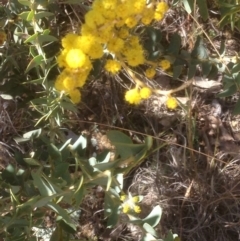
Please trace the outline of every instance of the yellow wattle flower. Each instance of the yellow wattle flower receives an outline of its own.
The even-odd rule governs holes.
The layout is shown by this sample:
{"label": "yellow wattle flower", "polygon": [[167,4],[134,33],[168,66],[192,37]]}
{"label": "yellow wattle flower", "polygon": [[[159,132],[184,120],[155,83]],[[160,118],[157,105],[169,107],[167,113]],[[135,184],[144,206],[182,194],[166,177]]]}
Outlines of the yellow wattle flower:
{"label": "yellow wattle flower", "polygon": [[161,60],[159,64],[160,66],[163,70],[167,70],[171,67],[171,63],[167,60],[162,60],[162,62]]}
{"label": "yellow wattle flower", "polygon": [[107,71],[113,74],[116,74],[121,69],[121,65],[120,62],[119,62],[115,60],[107,60],[107,61],[104,67]]}
{"label": "yellow wattle flower", "polygon": [[166,102],[166,106],[170,109],[172,109],[172,110],[177,108],[178,104],[177,100],[176,99],[176,98],[170,96],[167,100]]}
{"label": "yellow wattle flower", "polygon": [[79,90],[77,89],[73,89],[75,90],[72,90],[68,92],[70,97],[72,101],[72,102],[76,104],[80,102],[81,98],[81,94]]}
{"label": "yellow wattle flower", "polygon": [[156,72],[155,68],[151,68],[153,67],[149,68],[145,71],[145,73],[146,77],[150,79],[154,77],[156,73]]}
{"label": "yellow wattle flower", "polygon": [[136,87],[135,89],[128,90],[125,94],[125,100],[131,104],[136,104],[136,105],[140,103],[141,99],[141,96],[139,91]]}
{"label": "yellow wattle flower", "polygon": [[152,93],[151,89],[147,87],[143,87],[140,91],[140,95],[142,99],[146,99],[150,97]]}

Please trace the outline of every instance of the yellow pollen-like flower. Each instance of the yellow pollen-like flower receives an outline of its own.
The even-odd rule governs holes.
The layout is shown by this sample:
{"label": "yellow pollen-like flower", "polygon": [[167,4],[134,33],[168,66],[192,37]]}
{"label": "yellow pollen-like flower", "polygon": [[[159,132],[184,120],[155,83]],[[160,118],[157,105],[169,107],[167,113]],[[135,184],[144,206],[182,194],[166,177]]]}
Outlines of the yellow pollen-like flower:
{"label": "yellow pollen-like flower", "polygon": [[171,63],[167,60],[162,60],[162,62],[161,60],[159,64],[162,69],[165,70],[169,69],[171,67]]}
{"label": "yellow pollen-like flower", "polygon": [[132,2],[128,0],[128,1],[123,2],[118,5],[117,7],[116,14],[118,18],[125,19],[131,15],[132,13],[132,9],[130,5],[131,3]]}
{"label": "yellow pollen-like flower", "polygon": [[121,69],[121,65],[120,62],[119,62],[115,60],[107,60],[106,64],[105,65],[105,69],[109,72],[115,74]]}
{"label": "yellow pollen-like flower", "polygon": [[166,102],[166,106],[170,109],[176,109],[178,105],[177,100],[173,97],[170,96],[167,100]]}
{"label": "yellow pollen-like flower", "polygon": [[131,66],[135,67],[139,65],[144,63],[145,59],[143,50],[139,49],[129,49],[128,51],[123,54],[126,56],[127,63]]}
{"label": "yellow pollen-like flower", "polygon": [[63,39],[62,37],[62,46],[66,49],[76,48],[78,47],[77,44],[79,36],[76,34],[71,33],[67,34]]}
{"label": "yellow pollen-like flower", "polygon": [[95,10],[90,10],[90,11],[86,13],[85,18],[85,22],[89,27],[94,28],[94,29],[103,24],[104,24],[105,20],[105,19],[101,14],[101,13]]}
{"label": "yellow pollen-like flower", "polygon": [[140,103],[141,100],[141,96],[138,89],[136,88],[129,90],[125,93],[125,100],[131,104],[136,104],[136,105]]}
{"label": "yellow pollen-like flower", "polygon": [[149,25],[152,21],[154,17],[155,12],[153,8],[146,8],[143,13],[143,15],[141,19],[141,22],[146,25]]}
{"label": "yellow pollen-like flower", "polygon": [[152,93],[151,89],[147,87],[143,87],[140,91],[140,95],[142,99],[146,99],[150,97]]}
{"label": "yellow pollen-like flower", "polygon": [[160,21],[163,19],[164,15],[162,12],[155,12],[154,17],[155,20]]}
{"label": "yellow pollen-like flower", "polygon": [[156,12],[162,12],[160,13],[164,14],[168,11],[169,7],[168,7],[167,3],[163,2],[161,2],[157,4],[156,8]]}
{"label": "yellow pollen-like flower", "polygon": [[58,57],[57,55],[57,62],[59,67],[62,68],[63,67],[67,67],[66,60],[65,62],[67,52],[68,52],[65,48],[64,51],[63,49]]}
{"label": "yellow pollen-like flower", "polygon": [[136,48],[136,46],[140,46],[140,40],[138,36],[131,36],[128,40],[129,44]]}
{"label": "yellow pollen-like flower", "polygon": [[136,26],[138,22],[139,21],[135,18],[137,17],[132,16],[130,17],[125,20],[125,25],[126,23],[127,27],[132,28]]}
{"label": "yellow pollen-like flower", "polygon": [[115,38],[111,40],[108,43],[107,47],[110,52],[117,53],[121,51],[123,49],[124,45],[124,41],[120,38]]}
{"label": "yellow pollen-like flower", "polygon": [[167,11],[169,9],[168,5],[164,2],[161,2],[157,4],[154,16],[154,19],[159,20],[159,21],[163,19],[162,18],[164,17],[164,15]]}
{"label": "yellow pollen-like flower", "polygon": [[128,28],[124,27],[123,26],[120,30],[119,28],[118,35],[119,37],[123,39],[127,38],[129,36],[129,32]]}
{"label": "yellow pollen-like flower", "polygon": [[139,14],[144,11],[144,10],[146,6],[146,0],[131,0],[132,4],[133,4],[133,8],[134,14]]}
{"label": "yellow pollen-like flower", "polygon": [[71,99],[73,103],[79,103],[81,99],[81,94],[79,90],[77,89],[73,89],[75,90],[72,90],[68,92]]}
{"label": "yellow pollen-like flower", "polygon": [[88,65],[91,65],[90,62],[89,58],[79,49],[71,49],[67,52],[65,60],[68,67],[74,69],[78,68],[85,67],[89,68],[90,66]]}
{"label": "yellow pollen-like flower", "polygon": [[155,76],[156,72],[155,68],[151,68],[153,67],[149,68],[145,71],[145,73],[146,77],[151,79],[152,78]]}
{"label": "yellow pollen-like flower", "polygon": [[79,47],[84,53],[88,55],[93,59],[98,59],[102,57],[104,53],[103,52],[103,48],[101,44],[99,42],[98,44],[98,39],[92,34],[93,35],[87,34],[89,35],[84,35],[79,37],[79,42],[78,40],[79,46]]}

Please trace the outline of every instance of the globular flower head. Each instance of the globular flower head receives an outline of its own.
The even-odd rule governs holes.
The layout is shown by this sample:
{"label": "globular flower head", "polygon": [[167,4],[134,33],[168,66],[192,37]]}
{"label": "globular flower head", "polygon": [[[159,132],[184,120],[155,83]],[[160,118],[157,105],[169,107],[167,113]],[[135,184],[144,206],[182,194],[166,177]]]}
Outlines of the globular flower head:
{"label": "globular flower head", "polygon": [[152,7],[150,8],[145,8],[144,12],[142,14],[141,22],[145,25],[149,25],[152,21],[154,18],[154,13],[155,15],[154,11],[155,12],[153,8]]}
{"label": "globular flower head", "polygon": [[131,16],[129,17],[125,20],[125,22],[126,26],[130,28],[132,28],[136,26],[138,22],[138,18],[137,20],[136,16]]}
{"label": "globular flower head", "polygon": [[115,60],[107,60],[106,64],[105,65],[105,69],[109,72],[113,74],[116,74],[121,69],[121,65],[120,62],[119,62]]}
{"label": "globular flower head", "polygon": [[154,19],[158,21],[161,21],[163,19],[164,15],[162,12],[155,12],[154,15]]}
{"label": "globular flower head", "polygon": [[140,95],[142,99],[146,99],[150,97],[152,93],[152,90],[151,89],[147,87],[143,87],[140,91]]}
{"label": "globular flower head", "polygon": [[102,57],[104,53],[103,52],[103,48],[102,46],[98,41],[97,37],[91,34],[92,35],[88,34],[86,35],[80,36],[78,43],[79,43],[80,48],[84,53],[88,55],[93,59],[98,59]]}
{"label": "globular flower head", "polygon": [[64,73],[62,72],[57,78],[55,82],[55,89],[59,91],[67,91],[66,87],[64,85],[64,80],[66,77]]}
{"label": "globular flower head", "polygon": [[116,8],[118,1],[119,0],[95,0],[92,5],[92,6],[94,10],[98,10],[102,12],[104,10],[114,10]]}
{"label": "globular flower head", "polygon": [[83,51],[79,49],[71,49],[66,53],[66,57],[65,60],[68,68],[74,69],[79,68],[85,68],[87,69],[92,68],[91,62],[90,61],[87,55],[83,53]]}
{"label": "globular flower head", "polygon": [[129,29],[125,27],[123,27],[119,29],[118,32],[118,36],[123,39],[127,38],[129,35]]}
{"label": "globular flower head", "polygon": [[166,102],[166,105],[169,109],[173,109],[172,110],[177,108],[178,104],[177,100],[173,97],[169,96]]}
{"label": "globular flower head", "polygon": [[114,37],[113,34],[113,27],[110,23],[109,25],[105,25],[107,26],[102,27],[98,33],[99,34],[96,34],[98,41],[99,42],[105,44],[109,42],[107,41],[109,41]]}
{"label": "globular flower head", "polygon": [[128,39],[128,43],[134,47],[137,48],[141,47],[140,42],[140,40],[138,36],[132,36]]}
{"label": "globular flower head", "polygon": [[135,14],[141,14],[144,10],[146,7],[146,0],[131,0],[133,8],[134,15]]}
{"label": "globular flower head", "polygon": [[120,38],[115,38],[111,40],[108,43],[107,47],[110,52],[117,53],[121,51],[123,49],[124,45],[124,41]]}
{"label": "globular flower head", "polygon": [[156,12],[160,12],[164,14],[168,11],[169,8],[167,3],[163,2],[159,2],[156,7]]}
{"label": "globular flower head", "polygon": [[128,51],[124,53],[127,62],[130,66],[135,67],[139,65],[144,63],[145,62],[144,51],[141,49],[129,49]]}
{"label": "globular flower head", "polygon": [[73,33],[71,33],[67,34],[64,38],[63,36],[61,43],[62,41],[62,45],[65,49],[78,48],[78,40],[79,36],[78,35]]}
{"label": "globular flower head", "polygon": [[171,67],[171,63],[167,60],[162,60],[162,62],[161,60],[159,64],[160,66],[163,70],[167,70]]}
{"label": "globular flower head", "polygon": [[164,15],[167,11],[169,7],[168,6],[165,2],[162,2],[158,3],[155,10],[154,19],[158,20],[159,21],[163,19]]}
{"label": "globular flower head", "polygon": [[100,12],[96,10],[90,10],[90,11],[86,13],[85,18],[85,22],[89,27],[94,29],[98,27],[99,26],[103,25],[106,20],[102,15],[101,12]]}
{"label": "globular flower head", "polygon": [[138,88],[133,88],[135,89],[128,90],[125,94],[125,100],[131,104],[136,104],[136,105],[140,103],[141,99],[141,96],[139,91]]}
{"label": "globular flower head", "polygon": [[116,15],[117,17],[121,19],[125,19],[133,14],[133,9],[131,5],[131,1],[126,1],[121,3],[120,3],[117,8]]}
{"label": "globular flower head", "polygon": [[64,49],[64,51],[63,49],[58,57],[57,55],[57,61],[58,65],[60,68],[67,67],[66,60],[66,55],[68,51],[66,50],[68,49]]}
{"label": "globular flower head", "polygon": [[126,43],[122,53],[126,58],[127,63],[131,66],[135,67],[139,65],[144,63],[145,61],[144,51],[142,46],[139,42],[139,38],[136,36],[131,36]]}
{"label": "globular flower head", "polygon": [[72,101],[72,102],[76,104],[80,102],[81,98],[81,94],[79,90],[77,89],[75,89],[68,92],[68,93]]}
{"label": "globular flower head", "polygon": [[145,71],[145,73],[146,77],[150,79],[151,79],[155,76],[156,72],[155,68],[151,67],[149,68]]}

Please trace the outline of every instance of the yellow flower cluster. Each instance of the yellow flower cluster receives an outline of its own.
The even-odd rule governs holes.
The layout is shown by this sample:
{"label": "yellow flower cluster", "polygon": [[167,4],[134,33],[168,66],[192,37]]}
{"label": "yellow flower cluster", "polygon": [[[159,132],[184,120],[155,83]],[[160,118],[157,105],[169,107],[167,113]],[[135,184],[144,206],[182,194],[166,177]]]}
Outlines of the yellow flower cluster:
{"label": "yellow flower cluster", "polygon": [[173,97],[169,96],[166,102],[166,105],[169,109],[173,109],[172,110],[177,108],[178,104],[177,100]]}
{"label": "yellow flower cluster", "polygon": [[[164,15],[168,9],[168,5],[164,2],[156,3],[154,1],[150,4],[145,0],[95,0],[92,5],[92,9],[85,15],[85,22],[81,27],[80,34],[67,34],[62,40],[62,45],[63,49],[57,59],[58,66],[65,69],[58,77],[55,86],[57,90],[62,91],[70,95],[73,102],[76,103],[80,101],[80,96],[79,87],[83,86],[92,68],[92,62],[96,59],[101,59],[105,53],[113,58],[106,61],[105,70],[113,74],[117,74],[122,68],[122,61],[126,62],[129,66],[135,67],[145,63],[145,55],[143,47],[140,42],[139,37],[134,35],[131,29],[140,24],[149,24],[154,20],[160,20],[158,13]],[[130,98],[131,102],[135,103],[140,102],[136,99]],[[141,98],[144,98],[149,94],[143,93]]]}
{"label": "yellow flower cluster", "polygon": [[167,60],[164,60],[160,61],[160,65],[159,63],[160,67],[164,70],[168,70],[171,66],[171,63]]}
{"label": "yellow flower cluster", "polygon": [[151,89],[147,87],[143,87],[140,91],[136,86],[136,88],[129,90],[125,93],[125,100],[131,104],[137,104],[135,105],[139,104],[142,99],[146,99],[150,97],[152,93]]}
{"label": "yellow flower cluster", "polygon": [[131,196],[127,197],[128,196],[124,195],[120,197],[120,200],[123,201],[122,208],[122,212],[125,213],[133,213],[131,212],[140,213],[141,211],[141,209],[139,205],[137,205],[135,204],[139,202],[139,198],[138,196],[132,197]]}
{"label": "yellow flower cluster", "polygon": [[0,46],[3,45],[6,40],[7,36],[6,36],[5,32],[0,31]]}
{"label": "yellow flower cluster", "polygon": [[146,77],[151,79],[152,78],[155,76],[156,72],[155,68],[151,67],[149,68],[145,71],[145,75]]}
{"label": "yellow flower cluster", "polygon": [[163,19],[164,15],[167,11],[168,10],[168,6],[165,2],[162,2],[158,3],[158,4],[155,11],[154,17],[155,19],[160,21],[161,20]]}

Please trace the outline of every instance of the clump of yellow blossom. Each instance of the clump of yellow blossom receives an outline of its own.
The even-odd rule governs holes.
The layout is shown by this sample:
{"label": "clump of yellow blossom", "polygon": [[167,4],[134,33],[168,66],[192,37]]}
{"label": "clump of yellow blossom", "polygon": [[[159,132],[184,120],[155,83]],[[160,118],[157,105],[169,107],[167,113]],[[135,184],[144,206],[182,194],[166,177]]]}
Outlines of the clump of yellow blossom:
{"label": "clump of yellow blossom", "polygon": [[157,4],[154,16],[154,20],[155,19],[159,21],[163,19],[164,15],[168,10],[168,6],[165,2],[161,2]]}
{"label": "clump of yellow blossom", "polygon": [[62,47],[65,49],[78,48],[78,41],[79,37],[78,35],[73,33],[71,33],[67,34],[64,38],[63,36],[61,43],[62,41]]}
{"label": "clump of yellow blossom", "polygon": [[78,44],[80,48],[84,53],[88,55],[93,59],[98,59],[102,57],[104,53],[103,52],[103,47],[99,42],[98,44],[98,39],[93,35],[88,34],[86,35],[80,36],[78,39]]}
{"label": "clump of yellow blossom", "polygon": [[159,64],[160,66],[163,70],[167,70],[171,67],[171,63],[167,60],[162,60],[162,62],[161,60]]}
{"label": "clump of yellow blossom", "polygon": [[128,90],[125,94],[125,100],[131,104],[136,104],[136,105],[140,103],[141,99],[142,99],[139,91],[138,88],[133,88],[135,89]]}
{"label": "clump of yellow blossom", "polygon": [[124,54],[126,58],[127,63],[131,66],[135,67],[141,64],[144,64],[145,59],[144,54],[144,53],[143,49],[139,48],[140,49],[136,49],[128,48],[125,52]]}
{"label": "clump of yellow blossom", "polygon": [[116,74],[121,69],[121,65],[120,62],[119,62],[115,60],[107,60],[106,64],[105,65],[105,69],[109,72],[113,74]]}
{"label": "clump of yellow blossom", "polygon": [[127,27],[132,28],[136,26],[138,22],[139,21],[135,18],[137,17],[132,16],[130,17],[128,17],[125,21],[125,23]]}
{"label": "clump of yellow blossom", "polygon": [[123,39],[127,38],[129,36],[129,32],[128,28],[124,27],[120,28],[120,29],[118,33],[118,36]]}
{"label": "clump of yellow blossom", "polygon": [[145,72],[146,77],[151,79],[152,78],[155,76],[156,72],[155,68],[149,67],[151,68],[148,68]]}
{"label": "clump of yellow blossom", "polygon": [[141,21],[143,24],[148,25],[152,22],[154,18],[154,14],[155,12],[153,8],[154,7],[149,7],[151,8],[146,8],[144,12],[143,11],[143,15]]}
{"label": "clump of yellow blossom", "polygon": [[166,102],[166,106],[170,109],[172,109],[172,110],[177,108],[178,104],[177,100],[176,99],[176,98],[169,96]]}
{"label": "clump of yellow blossom", "polygon": [[87,55],[84,54],[81,49],[71,49],[66,53],[66,57],[65,60],[68,68],[77,69],[77,68],[88,67],[86,66],[90,67],[91,65],[90,61]]}
{"label": "clump of yellow blossom", "polygon": [[123,49],[124,45],[124,43],[123,39],[119,38],[115,38],[109,41],[107,46],[109,51],[114,53],[118,53],[119,52]]}
{"label": "clump of yellow blossom", "polygon": [[[125,61],[127,66],[136,67],[146,63],[145,52],[138,36],[134,36],[134,32],[133,28],[137,26],[139,22],[146,25],[150,24],[153,20],[161,20],[168,9],[168,5],[164,2],[148,4],[147,0],[94,0],[92,4],[92,9],[85,14],[85,23],[81,25],[80,34],[70,33],[63,37],[61,42],[63,48],[57,59],[58,66],[63,69],[62,73],[58,76],[55,85],[56,89],[64,92],[69,96],[75,104],[81,99],[81,95],[79,89],[84,85],[93,66],[92,62],[97,59],[101,59],[105,54],[111,54],[114,60],[107,60],[105,67],[107,71],[113,74],[117,74],[121,69],[121,61]],[[143,99],[148,98],[151,94],[151,90],[147,88],[142,88],[139,92],[138,88],[126,91],[125,98],[130,104],[138,104]],[[147,77],[152,78],[155,74],[155,69],[149,69],[145,72]],[[5,41],[6,36],[0,34],[0,44]],[[162,68],[165,69],[171,68],[165,64],[162,62]]]}
{"label": "clump of yellow blossom", "polygon": [[5,33],[1,31],[0,32],[0,46],[3,45],[6,40],[7,37]]}
{"label": "clump of yellow blossom", "polygon": [[140,91],[140,95],[142,99],[146,99],[150,97],[152,93],[151,89],[147,87],[143,87]]}
{"label": "clump of yellow blossom", "polygon": [[74,90],[69,91],[69,95],[73,103],[79,103],[81,99],[81,94],[79,90],[78,89],[74,89]]}

